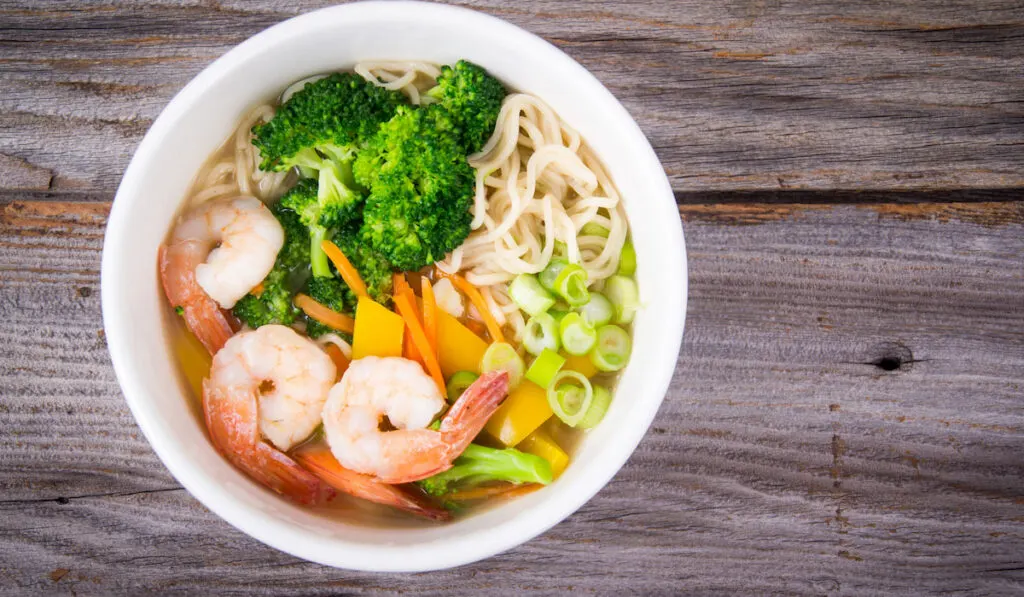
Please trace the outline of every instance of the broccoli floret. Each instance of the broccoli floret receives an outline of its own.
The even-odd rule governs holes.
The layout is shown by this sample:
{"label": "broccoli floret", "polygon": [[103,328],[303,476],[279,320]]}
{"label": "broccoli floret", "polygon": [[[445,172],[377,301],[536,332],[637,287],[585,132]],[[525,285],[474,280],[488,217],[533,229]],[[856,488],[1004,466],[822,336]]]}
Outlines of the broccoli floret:
{"label": "broccoli floret", "polygon": [[309,262],[309,251],[308,232],[297,214],[278,203],[271,207],[271,211],[281,224],[284,231],[284,243],[278,254],[273,268],[261,284],[262,289],[259,295],[248,294],[237,302],[232,311],[235,316],[252,328],[274,323],[287,325],[293,322],[298,311],[292,304],[295,285],[293,281],[304,273]]}
{"label": "broccoli floret", "polygon": [[389,304],[392,291],[392,280],[393,266],[382,254],[360,240],[357,227],[350,227],[335,237],[334,241],[356,269],[365,285],[371,298],[384,305]]}
{"label": "broccoli floret", "polygon": [[434,496],[442,496],[455,490],[490,482],[501,481],[516,483],[532,483],[549,484],[552,480],[552,472],[549,462],[545,459],[510,448],[506,449],[495,449],[476,444],[470,444],[464,452],[454,462],[454,466],[446,471],[419,481],[420,487],[428,494]]}
{"label": "broccoli floret", "polygon": [[258,295],[248,294],[238,301],[232,309],[232,313],[251,328],[256,328],[270,324],[279,324],[288,325],[294,321],[296,312],[292,304],[292,294],[285,282],[287,277],[286,273],[274,268],[263,281],[263,291]]}
{"label": "broccoli floret", "polygon": [[442,258],[460,244],[469,234],[471,217],[470,210],[474,187],[474,171],[467,161],[465,148],[449,126],[438,106],[417,109],[402,107],[391,120],[384,124],[358,156],[353,166],[356,182],[371,189],[363,211],[364,221],[360,234],[363,240],[401,270],[415,270]]}
{"label": "broccoli floret", "polygon": [[281,224],[284,232],[284,243],[278,254],[275,267],[279,266],[290,271],[308,266],[310,259],[308,237],[308,231],[302,223],[298,214],[281,203],[277,202],[271,206],[270,210]]}
{"label": "broccoli floret", "polygon": [[436,86],[427,92],[428,96],[436,99],[450,117],[457,128],[460,136],[469,153],[475,153],[481,149],[493,132],[501,106],[507,92],[502,83],[488,73],[483,68],[465,60],[461,60],[452,66],[443,66]]}
{"label": "broccoli floret", "polygon": [[[325,278],[311,277],[305,291],[312,299],[336,312],[350,314],[354,311],[356,297],[340,278]],[[316,338],[328,332],[340,333],[339,331],[306,316],[306,332],[309,337]]]}
{"label": "broccoli floret", "polygon": [[325,157],[336,162],[347,161],[361,141],[375,133],[379,125],[391,118],[398,106],[408,102],[401,92],[383,89],[352,73],[336,73],[306,85],[290,97],[278,110],[270,121],[253,127],[254,143],[262,157],[261,169],[283,171],[298,165],[306,177],[312,177],[311,170],[318,170]]}
{"label": "broccoli floret", "polygon": [[300,221],[308,230],[309,250],[309,259],[312,265],[312,272],[315,277],[328,277],[332,275],[327,257],[321,247],[321,243],[328,238],[330,231],[334,228],[358,221],[362,207],[362,198],[344,183],[344,178],[350,178],[350,174],[344,166],[331,165],[320,171],[319,183],[311,179],[300,180],[290,191],[281,198],[280,205],[297,213]]}

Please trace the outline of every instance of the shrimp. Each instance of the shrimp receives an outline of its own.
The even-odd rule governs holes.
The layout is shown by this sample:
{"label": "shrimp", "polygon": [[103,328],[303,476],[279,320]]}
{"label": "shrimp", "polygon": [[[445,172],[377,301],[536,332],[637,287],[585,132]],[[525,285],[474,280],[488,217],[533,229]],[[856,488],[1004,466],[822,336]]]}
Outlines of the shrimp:
{"label": "shrimp", "polygon": [[451,513],[435,505],[424,495],[408,489],[383,483],[374,477],[342,468],[328,448],[322,445],[301,447],[295,455],[296,460],[327,483],[339,491],[361,499],[390,506],[437,521],[444,521],[451,519]]}
{"label": "shrimp", "polygon": [[266,206],[254,197],[240,196],[207,201],[183,216],[175,227],[168,244],[160,249],[159,259],[161,278],[167,298],[173,306],[180,307],[188,328],[198,338],[211,354],[216,354],[233,332],[229,320],[220,308],[229,309],[265,278],[272,268],[284,240],[283,228]]}
{"label": "shrimp", "polygon": [[210,375],[203,383],[203,403],[207,425],[214,444],[225,457],[260,483],[303,504],[315,503],[333,495],[333,491],[283,453],[309,436],[320,422],[320,414],[328,393],[336,378],[336,369],[331,359],[318,345],[286,326],[267,325],[232,336],[214,357]]}
{"label": "shrimp", "polygon": [[[445,403],[436,385],[417,363],[400,357],[366,357],[352,362],[342,380],[331,389],[323,409],[324,431],[332,452],[342,467],[358,473],[372,476],[384,483],[399,484],[419,480],[451,468],[453,460],[463,452],[505,398],[508,390],[508,374],[504,372],[487,373],[469,387],[447,413],[436,431],[426,428]],[[379,427],[385,415],[395,430],[381,431]]]}

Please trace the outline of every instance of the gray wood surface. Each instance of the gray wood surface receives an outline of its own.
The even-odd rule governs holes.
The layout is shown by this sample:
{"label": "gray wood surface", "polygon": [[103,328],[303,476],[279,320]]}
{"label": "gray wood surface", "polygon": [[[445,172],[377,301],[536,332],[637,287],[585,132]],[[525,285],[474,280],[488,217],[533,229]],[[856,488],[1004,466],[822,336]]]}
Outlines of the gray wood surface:
{"label": "gray wood surface", "polygon": [[1024,8],[1019,1],[849,3],[776,0],[468,3],[542,34],[596,73],[628,107],[654,143],[677,192],[689,250],[691,291],[686,333],[673,386],[651,431],[614,481],[575,515],[534,541],[484,562],[441,573],[402,575],[353,574],[302,562],[263,546],[222,523],[178,486],[143,440],[120,394],[105,348],[99,304],[99,254],[109,201],[133,149],[167,99],[204,65],[253,32],[324,2],[271,0],[196,2],[0,2],[0,568],[0,594],[277,594],[494,592],[879,594],[894,593],[1021,594],[1024,588]]}

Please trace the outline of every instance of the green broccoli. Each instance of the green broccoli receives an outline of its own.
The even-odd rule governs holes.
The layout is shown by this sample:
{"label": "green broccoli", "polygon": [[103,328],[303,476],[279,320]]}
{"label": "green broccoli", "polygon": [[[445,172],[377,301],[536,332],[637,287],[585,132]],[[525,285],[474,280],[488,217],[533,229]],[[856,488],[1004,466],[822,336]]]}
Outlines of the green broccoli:
{"label": "green broccoli", "polygon": [[279,250],[275,267],[279,265],[290,271],[300,268],[308,267],[310,259],[307,227],[302,224],[300,216],[281,202],[277,202],[270,206],[270,210],[281,224],[284,232],[284,242],[281,249]]}
{"label": "green broccoli", "polygon": [[467,149],[466,153],[475,153],[481,149],[493,132],[502,103],[507,93],[502,83],[488,73],[483,68],[465,60],[461,60],[452,66],[443,66],[436,86],[427,92],[427,96],[435,99],[449,116],[456,127],[463,143]]}
{"label": "green broccoli", "polygon": [[[340,278],[321,278],[315,276],[309,279],[306,292],[313,300],[337,312],[349,314],[353,313],[356,302],[356,297]],[[314,339],[328,332],[340,333],[340,332],[307,316],[306,321],[306,334]]]}
{"label": "green broccoli", "polygon": [[384,305],[389,304],[392,291],[392,276],[394,269],[391,263],[380,253],[360,240],[357,226],[348,226],[335,236],[334,241],[356,269],[365,285],[371,298]]}
{"label": "green broccoli", "polygon": [[402,92],[383,89],[352,73],[335,73],[306,85],[284,102],[270,121],[253,127],[253,143],[260,151],[262,158],[261,169],[281,171],[298,166],[306,177],[313,177],[313,171],[319,171],[325,159],[336,162],[347,162],[360,142],[375,133],[379,125],[392,117],[397,107],[408,102]]}
{"label": "green broccoli", "polygon": [[455,490],[490,482],[501,481],[516,483],[532,483],[549,484],[553,477],[549,462],[545,459],[510,448],[506,449],[495,449],[476,444],[470,444],[464,452],[454,462],[454,466],[448,470],[419,481],[420,486],[428,495],[442,496]]}
{"label": "green broccoli", "polygon": [[251,328],[274,323],[287,325],[293,322],[298,311],[292,304],[294,289],[302,284],[295,284],[296,279],[302,279],[308,269],[309,257],[309,233],[297,214],[278,203],[271,207],[271,211],[281,224],[284,231],[284,243],[278,254],[273,268],[262,283],[262,290],[258,296],[251,293],[239,300],[232,310],[233,314]]}
{"label": "green broccoli", "polygon": [[359,220],[361,208],[361,197],[349,188],[342,180],[349,176],[340,168],[330,166],[320,171],[320,182],[310,179],[300,180],[291,190],[280,199],[280,205],[297,213],[301,224],[308,229],[307,237],[309,241],[309,259],[312,265],[312,272],[315,277],[331,277],[331,273],[328,259],[320,245],[328,237],[333,229]]}
{"label": "green broccoli", "polygon": [[[350,226],[346,234],[341,234],[333,239],[359,273],[371,297],[376,301],[385,305],[390,302],[392,283],[392,265],[374,250],[360,243]],[[350,288],[337,275],[332,266],[332,277],[313,277],[308,280],[305,291],[308,295],[319,303],[340,313],[353,315],[357,298]],[[325,333],[338,331],[307,317],[307,334],[315,338]]]}
{"label": "green broccoli", "polygon": [[419,109],[400,107],[393,118],[383,125],[358,156],[353,166],[356,182],[370,189],[363,212],[364,220],[360,235],[363,240],[401,270],[415,270],[439,260],[462,243],[469,233],[474,185],[474,171],[467,161],[464,147],[437,106]]}

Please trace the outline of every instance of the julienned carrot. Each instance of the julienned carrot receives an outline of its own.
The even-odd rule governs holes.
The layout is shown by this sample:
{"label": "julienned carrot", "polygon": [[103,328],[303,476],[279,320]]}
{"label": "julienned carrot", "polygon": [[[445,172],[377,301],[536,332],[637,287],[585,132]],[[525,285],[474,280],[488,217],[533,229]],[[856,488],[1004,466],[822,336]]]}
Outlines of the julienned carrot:
{"label": "julienned carrot", "polygon": [[479,290],[462,277],[456,274],[449,274],[444,272],[438,268],[434,268],[436,272],[443,277],[449,278],[456,287],[460,291],[467,296],[480,314],[483,319],[486,326],[492,342],[504,342],[504,338],[500,326],[488,307],[486,302]]}
{"label": "julienned carrot", "polygon": [[258,284],[250,290],[250,294],[254,296],[258,297],[264,292],[265,288],[262,281]]}
{"label": "julienned carrot", "polygon": [[340,249],[331,240],[324,240],[321,244],[322,249],[338,271],[343,280],[358,297],[367,296],[367,289],[358,272]]}
{"label": "julienned carrot", "polygon": [[432,350],[436,355],[438,350],[437,335],[437,324],[436,301],[431,283],[426,277],[421,277],[421,287],[424,328]]}
{"label": "julienned carrot", "polygon": [[[421,366],[426,367],[425,362],[412,339],[412,333],[411,332],[404,334],[403,343],[403,356],[408,359],[418,362]],[[411,289],[408,284],[405,274],[401,273],[393,273],[393,296],[404,296],[411,293]],[[401,316],[396,302],[394,311]],[[409,328],[408,324],[404,327]]]}
{"label": "julienned carrot", "polygon": [[443,376],[437,358],[436,352],[432,351],[428,340],[414,306],[414,298],[410,298],[411,292],[407,293],[395,294],[393,299],[400,313],[405,320],[415,346],[423,360],[425,368],[437,384],[442,395],[446,395],[446,388]]}
{"label": "julienned carrot", "polygon": [[336,379],[340,380],[350,364],[349,360],[338,346],[332,343],[327,343],[325,350],[328,355],[335,364],[337,373],[336,375]]}
{"label": "julienned carrot", "polygon": [[393,273],[393,292],[395,295],[404,294],[407,289],[411,290],[407,280],[403,273]]}
{"label": "julienned carrot", "polygon": [[460,502],[463,501],[470,501],[488,498],[498,496],[508,498],[528,494],[544,486],[536,483],[522,485],[510,484],[493,485],[474,488],[462,491],[454,492],[444,497],[447,500]]}
{"label": "julienned carrot", "polygon": [[355,326],[355,319],[337,312],[319,303],[307,295],[299,293],[295,296],[294,301],[295,306],[302,310],[307,315],[313,319],[323,324],[340,331],[348,333],[354,332]]}

